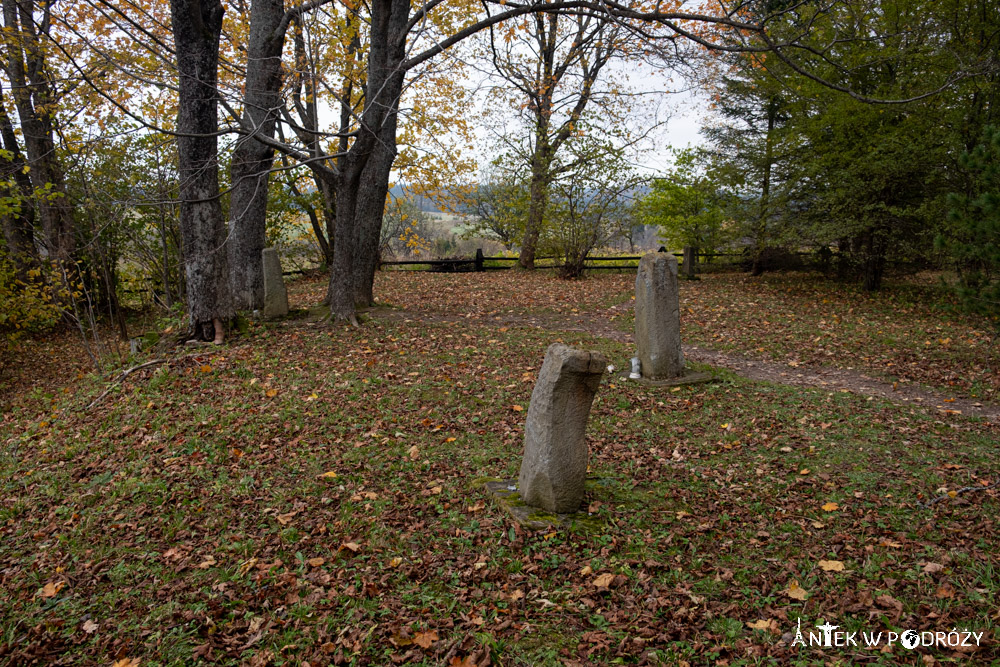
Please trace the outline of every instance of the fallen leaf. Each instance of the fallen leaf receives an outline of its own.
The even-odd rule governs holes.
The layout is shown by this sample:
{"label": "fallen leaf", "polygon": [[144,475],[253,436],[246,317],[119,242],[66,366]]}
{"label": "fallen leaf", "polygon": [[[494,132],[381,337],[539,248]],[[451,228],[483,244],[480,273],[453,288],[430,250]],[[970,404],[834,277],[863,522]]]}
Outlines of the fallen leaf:
{"label": "fallen leaf", "polygon": [[927,562],[924,566],[922,570],[924,574],[934,574],[942,571],[945,569],[944,565],[931,562]]}
{"label": "fallen leaf", "polygon": [[241,576],[245,574],[257,564],[258,560],[257,558],[252,558],[238,565],[237,573]]}
{"label": "fallen leaf", "polygon": [[114,662],[112,667],[139,667],[141,661],[137,658],[124,658]]}
{"label": "fallen leaf", "polygon": [[807,591],[799,586],[798,581],[792,581],[790,584],[788,590],[784,593],[789,597],[796,600],[803,601],[807,599],[808,595]]}
{"label": "fallen leaf", "polygon": [[610,573],[604,573],[595,578],[592,583],[595,587],[600,588],[608,588],[613,581],[614,581],[615,575]]}
{"label": "fallen leaf", "polygon": [[778,628],[777,622],[772,619],[768,620],[760,620],[753,622],[747,622],[746,624],[750,629],[767,631],[775,633]]}
{"label": "fallen leaf", "polygon": [[83,623],[82,628],[83,632],[88,634],[92,634],[96,632],[99,627],[97,623],[91,619],[89,619]]}
{"label": "fallen leaf", "polygon": [[523,411],[523,407],[520,405],[516,404],[512,406],[512,410],[519,412]]}
{"label": "fallen leaf", "polygon": [[407,451],[408,456],[412,460],[416,460],[419,456],[420,450],[416,445],[412,445]]}
{"label": "fallen leaf", "polygon": [[389,566],[392,568],[396,568],[400,566],[403,562],[401,557],[393,557],[389,562]]}
{"label": "fallen leaf", "polygon": [[834,560],[820,560],[817,565],[823,570],[829,572],[837,572],[844,571],[845,567],[843,562]]}
{"label": "fallen leaf", "polygon": [[437,495],[441,494],[442,490],[442,486],[435,486],[429,489],[429,490],[432,495]]}
{"label": "fallen leaf", "polygon": [[948,583],[945,583],[938,587],[936,593],[936,597],[942,599],[951,598],[955,598],[955,588]]}
{"label": "fallen leaf", "polygon": [[310,566],[315,567],[319,567],[323,565],[326,561],[321,557],[316,557],[308,560],[307,562]]}
{"label": "fallen leaf", "polygon": [[44,585],[38,592],[38,596],[42,598],[50,598],[55,596],[61,590],[65,587],[65,582],[60,581],[58,582],[51,582]]}
{"label": "fallen leaf", "polygon": [[216,564],[216,560],[213,555],[208,555],[203,561],[198,564],[198,568],[203,569],[207,569],[212,566]]}
{"label": "fallen leaf", "polygon": [[460,659],[459,657],[455,656],[452,657],[449,663],[449,667],[478,667],[475,661],[471,655],[465,657]]}
{"label": "fallen leaf", "polygon": [[839,505],[834,502],[828,502],[822,506],[822,509],[827,512],[831,512],[835,511],[839,509]]}
{"label": "fallen leaf", "polygon": [[346,542],[341,545],[341,549],[347,549],[354,553],[356,553],[360,550],[360,546],[354,542]]}
{"label": "fallen leaf", "polygon": [[444,441],[447,443],[455,442],[458,439],[455,437],[449,437]]}
{"label": "fallen leaf", "polygon": [[580,571],[581,576],[587,576],[591,574],[592,574],[593,570],[592,570],[591,566],[587,565],[588,566],[584,566]]}
{"label": "fallen leaf", "polygon": [[903,603],[889,595],[881,595],[874,601],[880,606],[887,608],[891,608],[901,612],[903,608]]}
{"label": "fallen leaf", "polygon": [[278,394],[278,390],[276,389],[270,389],[265,392],[265,394],[268,398],[272,398],[276,396]]}
{"label": "fallen leaf", "polygon": [[329,471],[327,472],[322,474],[317,477],[323,478],[326,478],[335,479],[338,477],[337,473],[334,471]]}
{"label": "fallen leaf", "polygon": [[428,649],[434,642],[438,640],[438,634],[436,630],[431,630],[429,631],[416,633],[413,638],[413,642],[424,649]]}

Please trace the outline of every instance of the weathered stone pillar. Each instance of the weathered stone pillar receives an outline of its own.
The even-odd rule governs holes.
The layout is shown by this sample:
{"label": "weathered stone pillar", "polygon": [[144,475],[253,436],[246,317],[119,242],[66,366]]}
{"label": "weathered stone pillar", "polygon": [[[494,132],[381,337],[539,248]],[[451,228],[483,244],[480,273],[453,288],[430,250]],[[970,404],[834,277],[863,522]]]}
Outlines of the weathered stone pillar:
{"label": "weathered stone pillar", "polygon": [[635,302],[635,340],[643,378],[653,380],[676,378],[684,375],[684,359],[681,347],[678,286],[678,262],[673,255],[666,253],[651,253],[642,257],[637,271]]}
{"label": "weathered stone pillar", "polygon": [[585,432],[591,406],[606,366],[606,359],[599,353],[574,349],[558,343],[548,347],[531,399],[527,415],[525,431],[525,450],[518,481],[518,489],[523,503],[556,513],[569,513],[578,511],[584,498],[588,455]]}
{"label": "weathered stone pillar", "polygon": [[264,248],[262,252],[262,257],[264,285],[264,303],[262,311],[262,317],[267,319],[285,316],[289,311],[287,292],[283,281],[282,270],[277,250],[273,248]]}

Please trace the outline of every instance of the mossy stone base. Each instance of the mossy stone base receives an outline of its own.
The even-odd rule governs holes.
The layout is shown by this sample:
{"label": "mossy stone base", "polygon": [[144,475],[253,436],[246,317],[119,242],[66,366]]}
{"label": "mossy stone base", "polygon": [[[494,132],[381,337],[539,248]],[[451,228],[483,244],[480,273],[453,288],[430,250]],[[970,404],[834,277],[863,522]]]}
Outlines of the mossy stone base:
{"label": "mossy stone base", "polygon": [[704,372],[699,372],[689,371],[684,374],[675,378],[657,379],[652,379],[643,377],[638,379],[631,379],[626,372],[619,377],[624,381],[633,382],[647,386],[654,387],[669,387],[695,385],[710,382],[713,378],[712,374]]}
{"label": "mossy stone base", "polygon": [[[602,524],[600,520],[584,511],[579,512],[554,514],[547,512],[541,508],[530,506],[522,501],[517,489],[517,479],[510,480],[488,480],[483,483],[491,493],[521,526],[529,530],[540,530],[578,526],[593,529],[597,528]],[[596,482],[588,479],[587,484],[588,491],[595,487]]]}

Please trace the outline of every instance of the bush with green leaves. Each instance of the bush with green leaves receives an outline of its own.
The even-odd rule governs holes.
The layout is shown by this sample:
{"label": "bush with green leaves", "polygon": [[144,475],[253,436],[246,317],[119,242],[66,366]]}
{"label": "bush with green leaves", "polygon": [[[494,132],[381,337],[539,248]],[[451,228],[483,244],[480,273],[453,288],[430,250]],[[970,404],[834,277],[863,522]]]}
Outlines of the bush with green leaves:
{"label": "bush with green leaves", "polygon": [[1000,127],[990,126],[985,128],[981,143],[972,150],[962,154],[961,165],[970,172],[970,190],[966,193],[952,193],[949,197],[948,232],[937,237],[937,247],[952,259],[958,275],[957,291],[966,309],[990,317],[1000,328]]}
{"label": "bush with green leaves", "polygon": [[54,275],[45,275],[44,267],[19,272],[14,264],[0,247],[0,374],[8,361],[12,349],[23,336],[50,328],[58,321],[61,312],[51,279],[59,279]]}
{"label": "bush with green leaves", "polygon": [[670,249],[675,250],[688,246],[710,253],[718,251],[730,238],[720,192],[714,182],[703,173],[700,155],[693,148],[675,151],[675,163],[673,169],[663,177],[654,179],[650,191],[640,204],[642,222],[659,227],[661,237]]}

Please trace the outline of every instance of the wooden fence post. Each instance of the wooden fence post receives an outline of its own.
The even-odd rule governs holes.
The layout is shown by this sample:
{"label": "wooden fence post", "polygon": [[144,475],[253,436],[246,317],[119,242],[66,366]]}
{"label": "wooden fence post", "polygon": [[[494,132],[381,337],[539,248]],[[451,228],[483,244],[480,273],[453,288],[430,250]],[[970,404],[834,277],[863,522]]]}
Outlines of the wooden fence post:
{"label": "wooden fence post", "polygon": [[476,252],[475,261],[475,272],[482,272],[484,269],[484,254],[482,248],[477,248]]}

